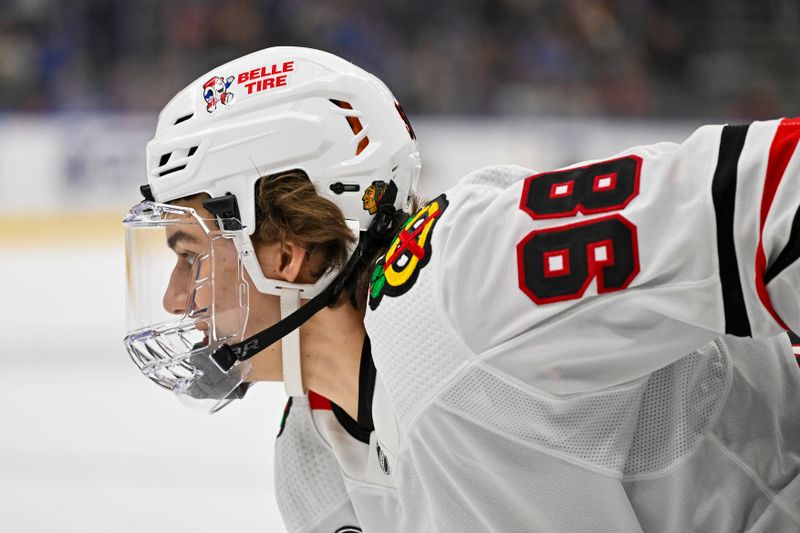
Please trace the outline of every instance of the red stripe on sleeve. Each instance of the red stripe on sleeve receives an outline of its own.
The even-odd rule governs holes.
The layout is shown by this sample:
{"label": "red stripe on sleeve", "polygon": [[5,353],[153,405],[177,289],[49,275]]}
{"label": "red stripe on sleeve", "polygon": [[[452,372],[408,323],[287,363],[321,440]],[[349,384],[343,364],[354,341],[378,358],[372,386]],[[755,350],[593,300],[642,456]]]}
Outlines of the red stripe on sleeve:
{"label": "red stripe on sleeve", "polygon": [[786,330],[789,329],[777,314],[772,305],[763,280],[766,267],[766,258],[763,246],[763,235],[764,225],[778,187],[791,158],[800,139],[800,119],[783,119],[779,125],[770,148],[767,170],[761,204],[759,222],[759,239],[756,253],[755,270],[755,282],[758,295],[763,305],[779,325]]}
{"label": "red stripe on sleeve", "polygon": [[310,406],[312,410],[332,410],[330,401],[326,398],[318,394],[311,390],[308,390],[308,397]]}

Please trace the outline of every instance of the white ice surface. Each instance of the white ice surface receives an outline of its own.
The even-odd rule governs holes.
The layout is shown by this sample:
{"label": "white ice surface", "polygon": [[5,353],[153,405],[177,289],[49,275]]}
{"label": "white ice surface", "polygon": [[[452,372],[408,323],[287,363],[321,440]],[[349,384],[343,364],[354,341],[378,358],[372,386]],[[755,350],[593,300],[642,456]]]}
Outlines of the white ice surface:
{"label": "white ice surface", "polygon": [[145,379],[128,359],[121,345],[124,327],[124,260],[121,248],[64,246],[54,249],[0,249],[0,533],[117,532],[284,532],[276,506],[273,485],[273,446],[286,398],[280,384],[261,384],[251,389],[247,398],[212,416],[191,412],[165,391]]}

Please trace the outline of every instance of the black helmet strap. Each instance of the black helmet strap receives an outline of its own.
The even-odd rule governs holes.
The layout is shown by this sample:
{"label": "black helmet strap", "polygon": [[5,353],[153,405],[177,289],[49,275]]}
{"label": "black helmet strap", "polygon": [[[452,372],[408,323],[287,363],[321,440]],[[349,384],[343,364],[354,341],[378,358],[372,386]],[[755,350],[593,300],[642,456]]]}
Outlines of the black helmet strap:
{"label": "black helmet strap", "polygon": [[226,373],[238,361],[246,361],[265,348],[276,342],[303,324],[318,312],[331,303],[340,294],[349,278],[356,273],[356,268],[369,244],[378,239],[386,239],[392,230],[392,223],[396,209],[394,205],[398,190],[395,182],[391,180],[379,202],[378,211],[366,231],[362,231],[357,245],[352,255],[343,269],[330,285],[319,294],[291,314],[270,327],[236,344],[223,344],[210,357]]}

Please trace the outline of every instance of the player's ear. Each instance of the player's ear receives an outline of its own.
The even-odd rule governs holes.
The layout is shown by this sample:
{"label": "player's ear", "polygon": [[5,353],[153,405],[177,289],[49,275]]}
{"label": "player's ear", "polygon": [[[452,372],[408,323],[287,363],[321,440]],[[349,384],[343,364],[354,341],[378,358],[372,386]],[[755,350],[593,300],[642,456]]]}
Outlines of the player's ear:
{"label": "player's ear", "polygon": [[281,254],[279,266],[279,271],[281,278],[291,283],[297,282],[302,272],[304,266],[305,260],[308,255],[306,248],[288,240],[281,245]]}
{"label": "player's ear", "polygon": [[307,252],[306,248],[287,239],[286,241],[257,246],[256,253],[263,272],[266,277],[274,279],[280,279],[292,283],[298,282],[298,279],[302,274]]}

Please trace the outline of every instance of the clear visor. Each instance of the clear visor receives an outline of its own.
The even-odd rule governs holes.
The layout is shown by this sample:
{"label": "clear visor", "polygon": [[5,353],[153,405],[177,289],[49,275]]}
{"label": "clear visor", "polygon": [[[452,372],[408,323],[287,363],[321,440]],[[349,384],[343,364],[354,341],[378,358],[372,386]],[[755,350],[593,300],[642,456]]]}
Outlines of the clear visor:
{"label": "clear visor", "polygon": [[211,353],[224,343],[233,344],[242,341],[248,317],[249,286],[245,278],[240,256],[234,243],[235,232],[221,229],[217,220],[200,219],[193,209],[144,201],[133,208],[124,222],[126,233],[127,306],[127,330],[125,345],[133,361],[145,375],[158,384],[177,393],[182,400],[206,411],[213,412],[243,394],[251,367],[249,363],[240,363],[224,373],[210,358]]}

